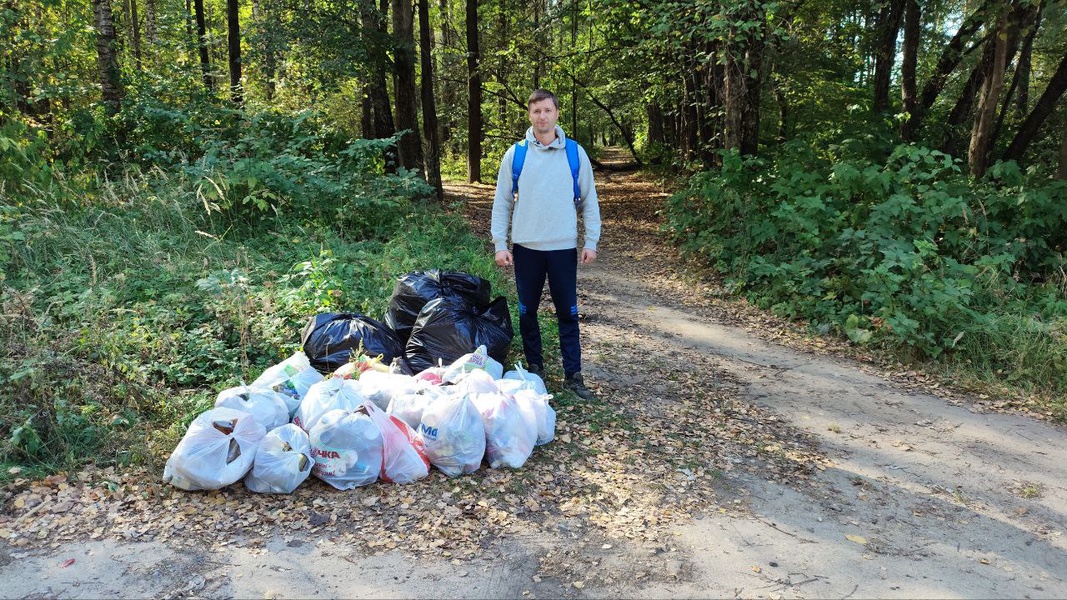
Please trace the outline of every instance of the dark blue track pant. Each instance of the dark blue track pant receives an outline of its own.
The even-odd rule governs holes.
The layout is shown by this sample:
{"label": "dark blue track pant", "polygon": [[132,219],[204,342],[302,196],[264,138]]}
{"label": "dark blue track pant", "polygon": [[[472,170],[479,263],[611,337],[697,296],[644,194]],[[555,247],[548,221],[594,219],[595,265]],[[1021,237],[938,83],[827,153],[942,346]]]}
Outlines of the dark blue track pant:
{"label": "dark blue track pant", "polygon": [[569,375],[581,371],[581,355],[579,333],[577,291],[577,249],[546,251],[532,250],[515,244],[513,250],[514,264],[519,305],[519,326],[525,356],[528,364],[543,365],[542,348],[537,312],[546,278],[549,284],[550,293],[557,315],[562,362],[565,374]]}

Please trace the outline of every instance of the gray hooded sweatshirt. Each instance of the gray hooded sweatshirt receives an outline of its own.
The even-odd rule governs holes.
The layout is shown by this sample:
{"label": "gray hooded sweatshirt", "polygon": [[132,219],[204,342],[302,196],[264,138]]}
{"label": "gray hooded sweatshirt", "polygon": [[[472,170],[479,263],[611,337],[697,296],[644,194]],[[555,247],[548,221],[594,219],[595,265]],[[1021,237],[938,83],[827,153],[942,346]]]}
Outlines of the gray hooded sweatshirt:
{"label": "gray hooded sweatshirt", "polygon": [[[507,250],[509,225],[512,243],[531,249],[543,251],[578,248],[577,212],[573,200],[573,182],[565,148],[565,135],[561,127],[556,126],[556,140],[545,146],[534,138],[532,126],[526,133],[527,153],[518,182],[518,199],[513,201],[512,186],[512,167],[515,148],[513,144],[506,152],[499,170],[491,222],[491,232],[495,251]],[[595,250],[600,236],[601,220],[590,160],[583,148],[579,147],[579,187],[583,202],[582,216],[585,228],[584,248]]]}

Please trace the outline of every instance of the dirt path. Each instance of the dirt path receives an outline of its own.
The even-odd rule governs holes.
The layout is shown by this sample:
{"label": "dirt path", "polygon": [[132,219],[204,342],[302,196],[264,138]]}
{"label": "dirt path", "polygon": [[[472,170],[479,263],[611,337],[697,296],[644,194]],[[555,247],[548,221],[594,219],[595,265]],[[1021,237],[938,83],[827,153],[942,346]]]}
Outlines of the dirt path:
{"label": "dirt path", "polygon": [[[598,177],[606,226],[598,263],[579,269],[586,371],[602,402],[560,404],[558,439],[537,451],[520,472],[486,472],[450,481],[439,473],[409,486],[374,486],[340,494],[312,481],[287,498],[251,495],[238,485],[213,493],[183,494],[158,484],[158,473],[87,472],[43,482],[21,482],[5,492],[0,522],[0,594],[5,597],[535,597],[1067,597],[1067,434],[1063,428],[1020,416],[984,412],[960,395],[918,393],[875,365],[839,357],[830,343],[805,341],[763,314],[720,298],[714,285],[687,283],[658,233],[655,209],[663,198],[657,187],[635,174],[601,173]],[[468,207],[476,223],[487,224],[489,186],[453,186],[451,195],[473,197]]]}

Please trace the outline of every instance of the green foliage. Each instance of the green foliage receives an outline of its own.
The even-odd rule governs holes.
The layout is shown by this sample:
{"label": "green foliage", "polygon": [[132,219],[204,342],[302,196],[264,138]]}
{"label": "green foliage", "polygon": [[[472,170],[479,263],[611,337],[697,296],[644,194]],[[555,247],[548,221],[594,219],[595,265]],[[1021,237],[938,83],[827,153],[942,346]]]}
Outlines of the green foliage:
{"label": "green foliage", "polygon": [[[196,162],[183,159],[181,151],[149,158],[103,180],[54,167],[53,181],[83,180],[77,197],[64,185],[8,187],[0,199],[0,327],[6,342],[0,351],[0,479],[12,464],[39,472],[69,469],[91,460],[104,463],[156,461],[172,449],[192,416],[211,406],[219,390],[251,379],[298,348],[300,331],[310,316],[320,311],[351,311],[381,317],[397,276],[410,269],[447,268],[478,273],[503,286],[480,239],[473,237],[462,220],[416,198],[426,190],[409,175],[385,175],[379,168],[380,145],[338,142],[309,124],[310,116],[265,117],[251,130],[211,139],[218,148],[255,145],[306,158],[304,165],[327,165],[334,173],[308,173],[340,188],[288,191],[278,209],[234,208],[227,214],[205,210],[192,196],[196,171],[163,174],[165,159],[194,170]],[[167,118],[186,119],[178,110]],[[270,159],[263,149],[256,160]]]}
{"label": "green foliage", "polygon": [[[837,331],[853,341],[909,349],[918,356],[937,357],[948,351],[954,359],[983,361],[991,370],[1032,376],[1060,390],[1067,389],[1062,364],[1051,358],[1067,351],[1061,331],[1067,320],[1067,303],[1062,294],[1067,238],[1067,185],[1061,182],[1028,181],[1013,163],[996,164],[984,181],[971,181],[952,157],[917,145],[900,145],[886,153],[870,140],[849,139],[837,144],[809,145],[799,141],[785,145],[771,160],[725,153],[721,171],[700,173],[668,203],[669,229],[685,251],[705,257],[729,277],[730,284],[759,305],[786,316],[804,319],[822,331]],[[887,155],[881,163],[869,162],[877,154]]]}
{"label": "green foliage", "polygon": [[127,138],[144,168],[177,169],[187,178],[196,201],[208,215],[216,215],[227,223],[253,223],[268,214],[301,221],[329,222],[342,229],[373,234],[390,230],[412,197],[427,196],[433,191],[412,173],[384,174],[383,152],[395,143],[395,138],[379,140],[353,140],[326,124],[320,114],[304,111],[286,115],[275,111],[253,112],[220,107],[197,101],[182,109],[165,106],[150,97],[137,102],[128,104],[123,118],[132,124]]}

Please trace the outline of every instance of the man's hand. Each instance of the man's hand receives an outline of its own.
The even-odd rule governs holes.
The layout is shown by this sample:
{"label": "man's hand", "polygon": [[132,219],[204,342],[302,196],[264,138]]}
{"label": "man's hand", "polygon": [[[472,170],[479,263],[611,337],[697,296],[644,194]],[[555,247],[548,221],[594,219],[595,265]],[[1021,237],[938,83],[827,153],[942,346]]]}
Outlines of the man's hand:
{"label": "man's hand", "polygon": [[502,250],[495,253],[495,261],[498,266],[503,267],[511,266],[513,263],[513,257],[511,252],[507,250]]}
{"label": "man's hand", "polygon": [[[597,258],[597,251],[587,248],[583,248],[580,259],[581,264],[589,264],[594,262]],[[498,260],[499,263],[499,257]]]}

